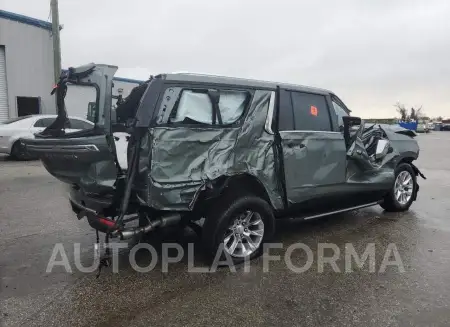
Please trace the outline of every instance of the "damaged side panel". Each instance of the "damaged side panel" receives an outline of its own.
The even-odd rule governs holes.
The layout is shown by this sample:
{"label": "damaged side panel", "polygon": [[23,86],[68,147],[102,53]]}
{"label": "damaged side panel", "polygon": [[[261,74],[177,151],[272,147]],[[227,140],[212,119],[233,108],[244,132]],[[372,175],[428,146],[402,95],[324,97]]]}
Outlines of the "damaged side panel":
{"label": "damaged side panel", "polygon": [[242,126],[230,127],[156,127],[150,128],[148,135],[151,146],[149,153],[151,167],[148,173],[147,193],[145,197],[148,206],[161,210],[190,210],[196,195],[212,181],[223,176],[231,176],[245,173],[257,178],[264,187],[274,208],[281,208],[283,204],[278,187],[275,169],[273,150],[273,136],[265,131],[264,127],[271,97],[275,97],[275,92],[258,90],[254,94]]}
{"label": "damaged side panel", "polygon": [[389,190],[391,189],[395,179],[395,169],[400,162],[405,159],[410,162],[418,158],[419,150],[418,143],[407,134],[400,133],[389,126],[379,126],[374,129],[379,133],[383,133],[382,138],[388,140],[387,153],[377,160],[375,156],[377,149],[371,150],[370,143],[363,134],[362,140],[358,137],[347,152],[348,159],[347,174],[347,188],[353,188],[356,190],[366,190],[370,191]]}
{"label": "damaged side panel", "polygon": [[[242,107],[245,97],[237,91],[226,91],[217,98],[218,91],[213,88],[195,89],[178,85],[165,87],[162,82],[157,93],[163,95],[157,102],[150,92],[142,98],[138,121],[151,122],[140,150],[139,178],[134,182],[141,203],[158,210],[175,211],[189,211],[193,209],[196,200],[201,192],[210,189],[214,189],[223,178],[246,175],[254,177],[263,188],[274,209],[284,209],[288,206],[308,201],[333,198],[339,207],[346,200],[366,203],[379,201],[391,189],[395,179],[395,168],[404,158],[410,162],[417,159],[419,150],[416,141],[410,136],[385,127],[366,128],[362,120],[357,130],[350,130],[350,143],[336,125],[329,131],[286,130],[274,135],[268,126],[268,113],[273,111],[275,100],[275,90],[251,90],[251,98],[244,111]],[[223,124],[221,120],[231,122],[238,115],[230,108],[234,105],[245,113],[235,123]],[[151,100],[156,114],[148,116],[143,104]],[[375,152],[380,139],[390,147],[383,146],[381,155]],[[219,111],[226,115],[215,117],[216,107],[224,105]],[[273,153],[281,150],[278,156]],[[220,122],[215,126],[216,118]]]}

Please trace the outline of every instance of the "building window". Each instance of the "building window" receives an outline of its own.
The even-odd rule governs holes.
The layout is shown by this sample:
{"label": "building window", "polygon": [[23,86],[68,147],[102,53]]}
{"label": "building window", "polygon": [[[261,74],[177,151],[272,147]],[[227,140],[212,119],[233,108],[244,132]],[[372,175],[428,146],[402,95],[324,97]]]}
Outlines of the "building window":
{"label": "building window", "polygon": [[17,99],[17,112],[19,117],[24,116],[32,115],[36,114],[40,114],[40,98],[38,97],[26,97],[18,96]]}

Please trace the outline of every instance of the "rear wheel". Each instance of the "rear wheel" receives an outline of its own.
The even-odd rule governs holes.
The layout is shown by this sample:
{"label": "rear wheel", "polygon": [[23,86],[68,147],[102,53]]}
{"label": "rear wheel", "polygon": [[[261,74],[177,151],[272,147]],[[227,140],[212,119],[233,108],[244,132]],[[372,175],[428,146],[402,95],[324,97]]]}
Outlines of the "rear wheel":
{"label": "rear wheel", "polygon": [[393,186],[391,190],[385,197],[383,203],[380,204],[386,211],[399,212],[408,210],[414,200],[414,196],[416,191],[417,186],[416,181],[416,176],[413,170],[410,165],[406,163],[402,163],[396,168],[395,173],[395,181]]}
{"label": "rear wheel", "polygon": [[219,199],[217,205],[213,205],[206,217],[202,233],[204,246],[207,252],[208,258],[212,260],[216,257],[218,250],[222,250],[222,255],[221,260],[224,260],[226,255],[230,256],[234,263],[240,263],[247,259],[252,259],[261,255],[263,251],[263,244],[271,238],[274,232],[275,222],[272,207],[263,199],[257,196],[249,194],[239,195],[226,194]]}

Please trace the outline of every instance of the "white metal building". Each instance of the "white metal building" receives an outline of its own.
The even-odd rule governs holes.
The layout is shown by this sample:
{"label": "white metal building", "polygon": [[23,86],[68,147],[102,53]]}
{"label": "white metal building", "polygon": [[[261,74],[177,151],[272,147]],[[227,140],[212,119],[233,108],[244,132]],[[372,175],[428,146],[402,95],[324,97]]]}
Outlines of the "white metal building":
{"label": "white metal building", "polygon": [[50,93],[53,83],[53,50],[51,32],[51,24],[47,22],[8,12],[0,10],[0,121],[19,116],[35,113],[41,113],[46,114],[55,112],[55,102]]}
{"label": "white metal building", "polygon": [[[56,114],[55,99],[50,93],[54,83],[53,54],[53,46],[51,28],[51,23],[6,11],[0,10],[0,122],[10,118],[32,114]],[[86,117],[87,100],[91,95],[91,90],[74,89],[78,86],[71,86],[67,93],[66,104],[69,115]],[[133,87],[137,86],[141,81],[122,78],[115,78],[113,94],[117,94],[119,89],[123,90],[123,97],[127,96]]]}

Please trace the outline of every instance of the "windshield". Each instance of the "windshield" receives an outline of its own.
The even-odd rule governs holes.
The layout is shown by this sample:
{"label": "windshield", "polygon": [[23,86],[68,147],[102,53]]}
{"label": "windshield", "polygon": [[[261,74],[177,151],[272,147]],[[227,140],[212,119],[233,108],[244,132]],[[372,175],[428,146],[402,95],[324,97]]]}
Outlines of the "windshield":
{"label": "windshield", "polygon": [[27,116],[23,116],[15,118],[12,118],[2,122],[0,122],[0,125],[4,125],[9,124],[25,119],[32,117],[33,116],[29,115]]}

